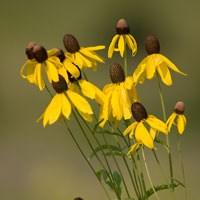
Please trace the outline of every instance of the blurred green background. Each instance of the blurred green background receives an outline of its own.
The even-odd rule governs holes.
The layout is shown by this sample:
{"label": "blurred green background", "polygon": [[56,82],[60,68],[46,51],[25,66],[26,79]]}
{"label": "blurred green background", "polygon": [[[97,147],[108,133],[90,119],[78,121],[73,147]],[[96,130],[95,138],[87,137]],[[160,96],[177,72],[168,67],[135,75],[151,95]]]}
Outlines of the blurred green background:
{"label": "blurred green background", "polygon": [[[64,33],[70,33],[75,35],[79,41],[81,46],[89,46],[103,44],[108,46],[115,31],[115,26],[118,19],[123,18],[129,23],[131,31],[138,43],[138,53],[136,57],[129,60],[129,70],[131,75],[134,68],[145,55],[143,39],[149,34],[157,35],[161,44],[161,52],[169,58],[184,72],[189,75],[185,77],[172,73],[174,83],[172,87],[163,86],[168,115],[170,114],[176,101],[181,100],[186,103],[186,115],[188,120],[187,129],[181,138],[189,199],[199,199],[199,182],[200,178],[199,169],[200,165],[199,156],[199,101],[199,44],[200,28],[199,24],[200,14],[200,2],[196,0],[169,0],[165,1],[157,0],[104,0],[98,1],[86,0],[82,1],[62,0],[53,1],[41,0],[28,1],[22,0],[15,1],[7,0],[0,0],[0,28],[1,32],[0,39],[1,76],[0,81],[1,96],[0,101],[0,200],[7,200],[71,200],[77,196],[81,196],[86,200],[101,200],[106,199],[105,194],[87,165],[76,148],[70,137],[66,132],[65,127],[60,123],[44,128],[41,123],[35,123],[36,120],[44,110],[50,101],[48,94],[39,90],[20,77],[19,71],[26,59],[24,51],[29,42],[33,41],[44,46],[49,49],[53,47],[63,48],[62,40]],[[155,81],[147,81],[138,89],[141,96],[141,100],[152,114],[161,117],[159,97]],[[107,60],[106,64],[100,65],[97,72],[88,71],[88,75],[91,81],[100,87],[109,82],[108,68],[111,62],[118,62],[118,55],[111,60]],[[160,179],[154,166],[156,162],[152,161],[151,170],[155,177]],[[178,189],[178,199],[183,199],[182,190]],[[78,129],[72,124],[73,130],[79,135]],[[161,191],[162,200],[168,199]],[[180,176],[180,171],[175,164],[175,169]],[[101,55],[106,56],[105,50]]]}

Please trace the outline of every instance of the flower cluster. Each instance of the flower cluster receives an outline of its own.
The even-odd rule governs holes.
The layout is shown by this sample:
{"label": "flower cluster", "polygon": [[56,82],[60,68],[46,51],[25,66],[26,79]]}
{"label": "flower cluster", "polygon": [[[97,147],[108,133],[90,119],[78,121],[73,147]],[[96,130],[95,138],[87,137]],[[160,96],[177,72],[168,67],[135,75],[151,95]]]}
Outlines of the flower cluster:
{"label": "flower cluster", "polygon": [[[161,100],[163,115],[163,121],[152,114],[148,114],[138,94],[137,85],[144,83],[145,79],[150,79],[157,78],[160,87],[160,79],[167,87],[172,85],[171,69],[181,75],[186,76],[186,74],[180,71],[177,66],[165,56],[160,53],[160,44],[158,38],[152,35],[146,36],[144,44],[147,55],[129,75],[127,70],[128,64],[127,55],[129,49],[133,58],[137,52],[137,43],[130,31],[129,26],[125,19],[120,19],[116,25],[116,33],[113,37],[107,51],[108,58],[112,59],[114,53],[118,51],[124,62],[124,66],[115,62],[109,66],[109,71],[111,82],[104,85],[102,90],[88,80],[84,69],[92,69],[96,72],[98,63],[105,63],[106,60],[97,54],[96,51],[105,49],[104,45],[88,47],[81,47],[77,39],[71,34],[64,35],[63,41],[66,51],[56,48],[47,50],[42,46],[30,41],[25,52],[28,59],[22,67],[20,73],[22,77],[32,84],[36,85],[41,92],[45,87],[52,97],[51,101],[43,113],[37,121],[43,120],[43,126],[50,125],[54,123],[60,119],[69,120],[71,114],[73,114],[92,151],[92,156],[96,157],[103,169],[95,173],[101,183],[101,176],[107,185],[114,191],[118,200],[120,200],[122,195],[121,186],[122,179],[129,199],[131,198],[122,175],[111,171],[106,156],[110,153],[116,163],[115,154],[120,155],[124,158],[132,158],[133,168],[139,174],[133,176],[138,177],[133,185],[137,199],[147,199],[152,193],[146,190],[144,185],[139,188],[138,183],[144,182],[143,177],[136,166],[134,156],[136,153],[139,161],[139,151],[141,148],[145,163],[143,148],[146,147],[151,150],[156,151],[155,142],[162,144],[168,149],[170,170],[170,179],[171,183],[156,189],[152,184],[151,189],[157,197],[156,191],[163,189],[174,189],[177,185],[174,181],[169,140],[168,138],[171,131],[172,125],[176,126],[180,135],[184,132],[186,125],[186,118],[184,114],[184,102],[177,102],[173,113],[166,119],[164,102],[161,90],[159,91]],[[116,140],[117,146],[108,144],[104,133],[108,133],[116,137],[122,138],[126,145],[126,153],[120,145],[119,139]],[[99,146],[94,148],[79,120],[75,115],[78,114],[88,130],[94,138]],[[91,100],[95,100],[99,107],[99,113],[96,115],[90,103]],[[105,159],[108,169],[102,164],[97,154],[101,151]],[[160,133],[163,133],[167,137],[166,144],[163,142],[158,142]],[[68,125],[66,126],[84,157],[86,158]],[[101,144],[95,135],[97,132],[102,134],[105,144]],[[52,95],[49,85],[53,90],[56,95]],[[109,153],[105,154],[104,150],[109,150]],[[93,123],[95,117],[95,125],[92,129]],[[116,164],[120,173],[119,165]],[[90,159],[85,159],[88,163]],[[89,163],[90,167],[94,170]]]}

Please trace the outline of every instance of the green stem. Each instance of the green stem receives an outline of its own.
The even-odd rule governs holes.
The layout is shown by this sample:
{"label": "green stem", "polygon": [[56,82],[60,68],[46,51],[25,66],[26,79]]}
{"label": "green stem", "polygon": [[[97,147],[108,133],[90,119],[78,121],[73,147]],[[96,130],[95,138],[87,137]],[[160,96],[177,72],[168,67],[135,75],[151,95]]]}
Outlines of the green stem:
{"label": "green stem", "polygon": [[137,154],[137,159],[139,168],[140,176],[141,178],[143,191],[144,195],[144,199],[147,200],[148,200],[147,192],[146,188],[146,184],[145,183],[143,171],[141,162],[139,152],[135,153]]}
{"label": "green stem", "polygon": [[145,167],[146,169],[146,171],[149,181],[150,184],[157,199],[158,200],[160,200],[157,193],[155,189],[151,178],[150,175],[146,160],[144,152],[144,148],[142,146],[142,154],[144,162]]}
{"label": "green stem", "polygon": [[81,148],[78,142],[73,134],[73,133],[68,125],[67,121],[64,119],[64,122],[68,131],[77,147],[84,159],[87,163],[94,174],[101,185],[108,199],[111,200],[111,199],[108,193],[103,184],[99,179],[95,171],[95,170],[87,158],[85,154]]}
{"label": "green stem", "polygon": [[127,52],[126,47],[125,45],[123,60],[124,58],[124,69],[125,77],[129,76],[128,75],[128,71],[127,67],[128,69],[127,62]]}
{"label": "green stem", "polygon": [[[170,176],[171,184],[172,192],[174,193],[175,188],[174,187],[174,183],[173,168],[172,163],[171,150],[170,146],[169,137],[170,136],[166,135],[166,141],[168,148],[167,147],[168,155],[169,164],[170,172]],[[160,79],[158,74],[157,73],[157,78],[158,82],[159,92],[161,103],[163,115],[163,119],[166,123],[166,116],[165,105],[163,95],[161,88]],[[174,200],[175,198],[175,193],[174,195]]]}
{"label": "green stem", "polygon": [[183,182],[185,189],[185,199],[187,200],[188,198],[186,186],[185,175],[184,165],[183,164],[182,153],[180,140],[179,137],[180,137],[177,133],[177,138],[178,150],[179,158],[181,165],[182,174],[183,178]]}

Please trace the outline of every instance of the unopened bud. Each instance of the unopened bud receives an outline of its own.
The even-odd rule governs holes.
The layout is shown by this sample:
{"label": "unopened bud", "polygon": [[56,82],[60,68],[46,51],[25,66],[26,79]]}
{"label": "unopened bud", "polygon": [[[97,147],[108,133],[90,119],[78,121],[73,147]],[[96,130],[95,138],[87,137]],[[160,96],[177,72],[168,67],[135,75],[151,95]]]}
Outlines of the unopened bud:
{"label": "unopened bud", "polygon": [[159,41],[155,36],[151,35],[150,35],[146,37],[145,42],[145,47],[148,54],[149,55],[156,53],[160,53],[160,46]]}
{"label": "unopened bud", "polygon": [[112,83],[117,83],[124,82],[125,80],[125,75],[123,70],[121,66],[122,65],[116,64],[112,64],[110,67],[110,76]]}

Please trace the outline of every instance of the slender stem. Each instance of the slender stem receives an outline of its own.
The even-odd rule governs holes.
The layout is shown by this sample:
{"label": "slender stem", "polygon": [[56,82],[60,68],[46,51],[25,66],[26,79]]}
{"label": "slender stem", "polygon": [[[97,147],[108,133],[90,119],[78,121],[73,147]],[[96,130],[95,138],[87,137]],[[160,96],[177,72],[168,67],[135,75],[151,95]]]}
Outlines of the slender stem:
{"label": "slender stem", "polygon": [[151,178],[150,175],[146,160],[144,152],[144,148],[142,146],[142,154],[144,162],[144,163],[146,170],[146,171],[149,181],[150,184],[157,199],[158,200],[160,200],[154,186]]}
{"label": "slender stem", "polygon": [[185,199],[187,200],[188,198],[186,186],[185,175],[184,165],[183,164],[182,153],[180,140],[179,136],[180,137],[177,133],[177,138],[178,150],[179,158],[181,165],[182,174],[183,178],[183,182],[185,189]]}
{"label": "slender stem", "polygon": [[124,52],[124,57],[123,55],[124,63],[124,69],[125,77],[129,76],[128,75],[128,71],[127,67],[128,69],[127,64],[127,52],[126,47],[125,45]]}
{"label": "slender stem", "polygon": [[[121,170],[117,161],[111,149],[109,148],[109,150],[115,164],[116,165],[121,177],[125,190],[127,194],[128,198],[130,198],[130,196],[126,183]],[[108,143],[104,133],[102,133],[105,144],[109,147],[109,144]]]}
{"label": "slender stem", "polygon": [[95,175],[97,179],[101,185],[108,199],[111,200],[111,199],[108,193],[103,184],[99,179],[95,171],[95,170],[87,158],[85,154],[81,148],[78,142],[73,134],[73,133],[68,125],[68,124],[64,118],[64,122],[68,131],[77,147],[84,159],[87,163],[92,171]]}
{"label": "slender stem", "polygon": [[145,179],[144,181],[144,176],[142,168],[142,166],[140,158],[139,152],[137,152],[137,159],[139,168],[140,176],[141,178],[143,191],[144,195],[144,199],[147,200],[148,200],[147,192],[146,188]]}
{"label": "slender stem", "polygon": [[[95,157],[97,157],[98,160],[101,164],[104,169],[106,169],[99,158],[95,151],[95,150],[91,144],[88,137],[85,132],[80,122],[79,121],[78,117],[77,117],[75,112],[73,112],[74,116],[82,131],[91,148],[93,153],[94,153]],[[102,153],[104,157],[105,161],[109,171],[108,178],[109,176],[110,181],[114,183],[115,184],[111,168],[110,167],[109,163],[103,150],[102,149]],[[91,129],[88,125],[87,123],[82,117],[78,111],[77,112],[78,114],[81,119],[84,123],[99,146],[101,146],[101,145],[95,135]],[[122,199],[121,198],[118,194],[117,190],[114,188],[113,188],[117,197],[118,200]]]}
{"label": "slender stem", "polygon": [[[170,172],[170,176],[171,184],[172,192],[174,193],[175,188],[174,185],[174,183],[173,168],[172,163],[171,150],[170,146],[169,137],[170,136],[166,135],[166,141],[168,148],[167,147],[168,155],[169,164]],[[163,115],[163,119],[166,123],[166,116],[165,105],[163,95],[161,88],[160,79],[158,74],[157,73],[157,78],[158,82],[159,92],[161,103]],[[174,195],[174,200],[175,198],[175,193]]]}

